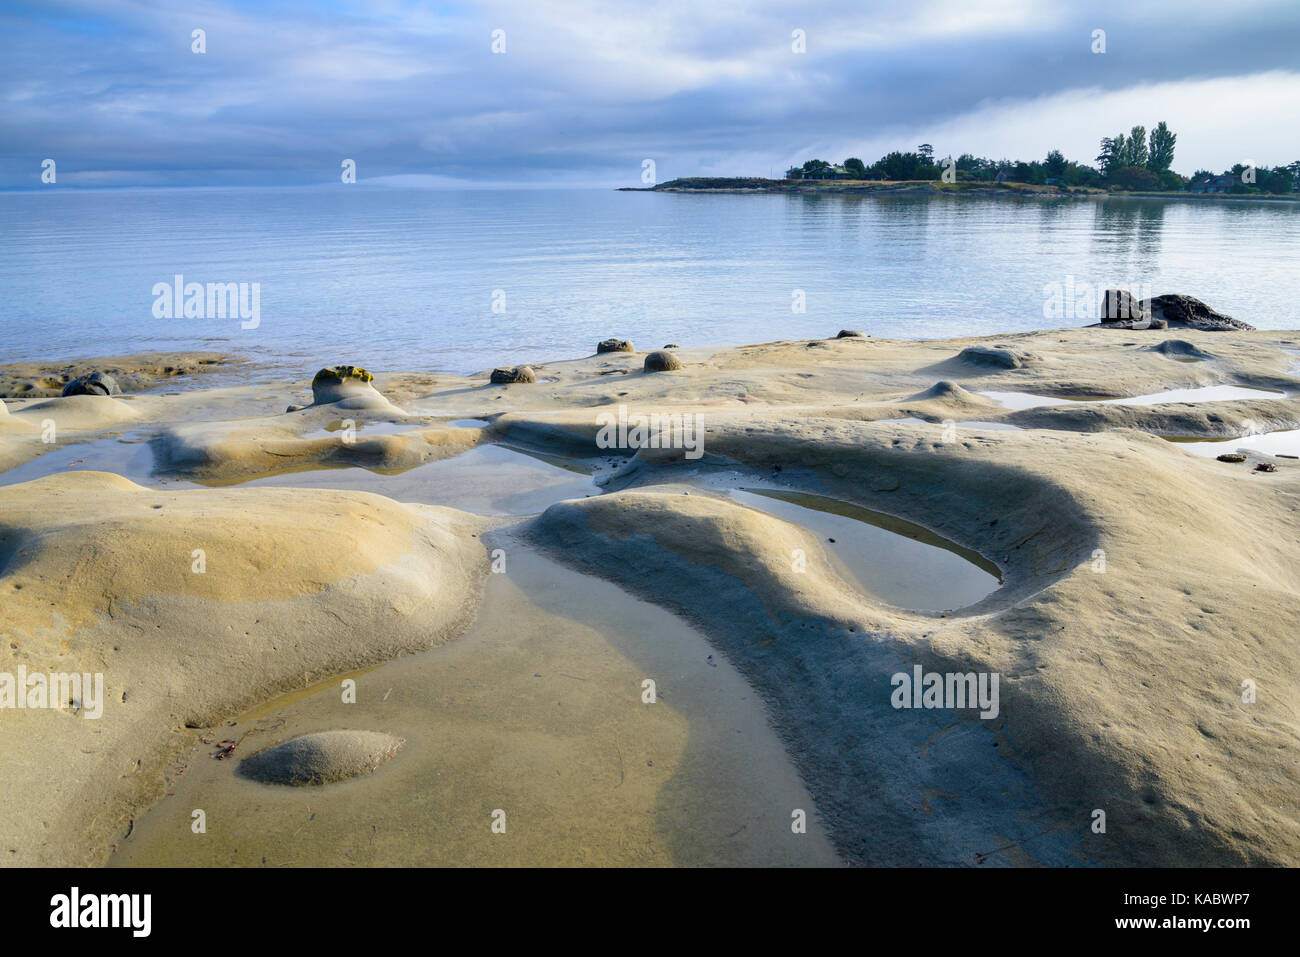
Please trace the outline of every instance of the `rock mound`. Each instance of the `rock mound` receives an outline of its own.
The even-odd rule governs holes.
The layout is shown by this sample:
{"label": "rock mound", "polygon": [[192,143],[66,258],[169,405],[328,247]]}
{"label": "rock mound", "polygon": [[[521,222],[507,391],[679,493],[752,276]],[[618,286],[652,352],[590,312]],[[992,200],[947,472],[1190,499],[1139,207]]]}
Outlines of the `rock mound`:
{"label": "rock mound", "polygon": [[835,337],[836,339],[849,338],[865,338],[866,334],[862,331],[856,330],[841,329]]}
{"label": "rock mound", "polygon": [[1014,369],[1022,367],[1033,358],[1031,353],[999,347],[971,346],[962,350],[957,357],[959,361],[975,365],[993,368]]}
{"label": "rock mound", "polygon": [[116,380],[111,374],[96,371],[79,376],[66,384],[62,391],[62,396],[85,395],[101,395],[107,396],[123,394]]}
{"label": "rock mound", "polygon": [[498,384],[536,383],[536,376],[534,371],[528,364],[514,367],[501,367],[493,369],[490,375],[490,383]]}
{"label": "rock mound", "polygon": [[1148,348],[1152,351],[1171,357],[1182,358],[1191,358],[1203,360],[1214,359],[1213,355],[1199,348],[1186,340],[1170,339]]}
{"label": "rock mound", "polygon": [[908,398],[912,401],[922,401],[932,399],[946,399],[977,403],[985,401],[951,380],[941,380],[929,388]]}
{"label": "rock mound", "polygon": [[362,368],[350,365],[323,368],[317,372],[312,381],[313,396],[315,404],[325,404],[362,394],[375,393],[372,384],[374,375]]}
{"label": "rock mound", "polygon": [[683,368],[683,362],[670,351],[659,350],[647,354],[644,361],[644,372],[676,371]]}
{"label": "rock mound", "polygon": [[386,733],[358,730],[333,730],[304,735],[278,744],[251,755],[240,763],[238,773],[243,777],[263,783],[293,786],[312,786],[326,784],[371,773],[394,756],[404,743],[402,738]]}
{"label": "rock mound", "polygon": [[599,354],[614,352],[635,352],[634,346],[631,341],[614,338],[599,341],[596,351]]}

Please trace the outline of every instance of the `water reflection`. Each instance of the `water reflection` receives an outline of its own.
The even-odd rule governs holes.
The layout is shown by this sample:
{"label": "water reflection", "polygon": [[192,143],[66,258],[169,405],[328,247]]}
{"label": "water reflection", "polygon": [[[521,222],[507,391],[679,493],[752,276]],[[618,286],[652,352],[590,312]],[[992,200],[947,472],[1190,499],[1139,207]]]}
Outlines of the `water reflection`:
{"label": "water reflection", "polygon": [[1114,252],[1127,251],[1127,261],[1131,268],[1142,271],[1154,269],[1161,249],[1167,201],[1161,200],[1120,197],[1096,201],[1094,207],[1094,238],[1096,243]]}

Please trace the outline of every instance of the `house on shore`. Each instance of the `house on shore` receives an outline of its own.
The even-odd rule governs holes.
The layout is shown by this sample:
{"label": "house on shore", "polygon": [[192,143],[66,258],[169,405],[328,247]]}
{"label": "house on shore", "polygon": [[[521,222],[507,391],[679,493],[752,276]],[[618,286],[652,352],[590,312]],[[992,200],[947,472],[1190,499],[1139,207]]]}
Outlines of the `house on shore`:
{"label": "house on shore", "polygon": [[1203,176],[1195,179],[1187,185],[1187,191],[1200,194],[1217,194],[1230,192],[1237,178],[1230,174],[1216,176]]}
{"label": "house on shore", "polygon": [[840,165],[834,165],[812,170],[805,170],[801,167],[792,167],[786,171],[786,179],[818,180],[839,179],[853,179],[853,175]]}

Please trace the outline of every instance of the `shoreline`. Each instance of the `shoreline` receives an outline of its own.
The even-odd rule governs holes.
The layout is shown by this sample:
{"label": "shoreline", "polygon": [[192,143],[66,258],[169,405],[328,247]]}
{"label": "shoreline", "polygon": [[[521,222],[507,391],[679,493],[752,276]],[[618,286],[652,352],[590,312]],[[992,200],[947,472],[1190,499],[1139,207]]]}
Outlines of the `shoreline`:
{"label": "shoreline", "polygon": [[[928,181],[823,180],[766,180],[755,178],[735,177],[739,185],[714,185],[730,178],[715,178],[687,178],[649,187],[619,187],[615,191],[628,192],[708,193],[745,194],[758,193],[886,195],[967,196],[1010,198],[1057,199],[1139,198],[1200,201],[1267,202],[1300,203],[1300,194],[1255,195],[1201,194],[1178,191],[1132,191],[1017,183],[960,182],[951,184]],[[711,185],[691,185],[694,179]]]}
{"label": "shoreline", "polygon": [[[9,608],[0,671],[69,670],[106,675],[106,713],[96,724],[53,709],[0,725],[7,758],[0,827],[17,864],[99,864],[150,830],[133,822],[164,810],[179,756],[244,712],[331,677],[446,658],[483,615],[496,635],[537,613],[499,602],[514,559],[531,569],[543,554],[570,588],[615,588],[700,633],[758,696],[839,857],[854,863],[976,864],[987,851],[1003,864],[1298,864],[1300,817],[1284,807],[1300,779],[1283,757],[1300,739],[1294,684],[1300,657],[1280,625],[1300,614],[1300,461],[1249,450],[1237,465],[1197,456],[1170,438],[1220,439],[1257,429],[1300,430],[1300,330],[1210,331],[1071,328],[952,339],[829,338],[676,349],[680,371],[644,372],[645,352],[612,352],[533,365],[538,382],[502,385],[474,376],[389,371],[290,413],[312,393],[304,381],[5,402],[0,432],[0,587]],[[850,572],[852,523],[830,536],[732,492],[763,487],[892,516],[993,564],[1002,580],[984,599],[940,613],[887,604]],[[493,716],[419,708],[398,723],[395,711],[339,711],[337,690],[317,693],[295,732],[358,726],[407,738],[406,749],[377,771],[334,785],[379,810],[425,748],[453,733],[468,762],[489,762]],[[999,716],[892,709],[888,677],[914,668],[1001,675]],[[599,414],[619,408],[701,417],[702,458],[676,448],[602,449]],[[640,707],[637,675],[650,669],[672,705],[674,669],[708,678],[715,669],[685,643],[681,654],[586,687],[593,730],[601,708]],[[258,799],[284,809],[277,834],[313,793],[234,779],[237,760],[201,765],[233,800]],[[640,837],[645,854],[671,859],[706,818],[678,813]],[[595,813],[631,752],[601,744],[596,786],[570,797]],[[1119,405],[1099,399],[1233,385],[1233,399]],[[597,654],[558,594],[540,633]],[[526,763],[501,765],[524,806],[542,798],[545,782]],[[443,795],[449,809],[494,799],[492,774]],[[983,394],[1002,390],[1054,397],[1056,404],[1016,409]],[[511,652],[522,688],[549,673],[523,647]],[[663,807],[668,781],[640,777],[638,807]],[[610,634],[635,660],[657,625]],[[1236,699],[1243,674],[1270,690],[1248,707]],[[1106,807],[1112,838],[1089,833],[1087,809]],[[584,863],[615,862],[619,851],[602,837]],[[61,436],[53,448],[39,441],[41,421],[54,417]],[[787,853],[761,840],[746,845],[756,861]],[[371,683],[359,687],[372,703],[394,682]],[[206,550],[206,574],[190,572],[194,548]],[[505,549],[505,579],[493,577],[494,548]],[[722,785],[694,775],[701,801]],[[565,698],[536,698],[539,717]],[[331,833],[360,840],[344,820]],[[211,761],[203,746],[186,761]]]}

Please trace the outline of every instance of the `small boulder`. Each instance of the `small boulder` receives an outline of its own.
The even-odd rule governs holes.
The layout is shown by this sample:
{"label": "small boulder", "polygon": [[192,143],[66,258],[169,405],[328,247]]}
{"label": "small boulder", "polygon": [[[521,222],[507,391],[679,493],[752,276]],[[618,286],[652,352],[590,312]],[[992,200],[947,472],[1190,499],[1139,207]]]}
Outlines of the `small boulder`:
{"label": "small boulder", "polygon": [[1241,463],[1246,461],[1247,455],[1240,453],[1223,453],[1216,457],[1218,461],[1229,463]]}
{"label": "small boulder", "polygon": [[375,393],[372,384],[374,376],[367,370],[351,365],[322,368],[313,378],[312,387],[315,404],[327,404],[360,394]]}
{"label": "small boulder", "polygon": [[841,329],[835,337],[836,339],[849,338],[865,338],[866,334],[864,332],[856,330]]}
{"label": "small boulder", "polygon": [[679,358],[671,352],[661,350],[648,353],[644,361],[644,372],[655,372],[679,370],[683,368],[683,364]]}
{"label": "small boulder", "polygon": [[264,783],[291,786],[323,785],[373,772],[397,753],[404,743],[402,738],[386,733],[358,730],[333,730],[303,735],[262,750],[244,759],[237,768],[240,776]]}
{"label": "small boulder", "polygon": [[1203,331],[1234,331],[1255,329],[1252,325],[1217,312],[1201,301],[1189,296],[1173,294],[1166,294],[1143,301],[1141,305],[1154,319],[1163,321],[1171,328],[1185,328]]}
{"label": "small boulder", "polygon": [[296,404],[291,404],[286,408],[285,412],[286,414],[301,411],[306,407],[302,405]]}
{"label": "small boulder", "polygon": [[1262,472],[1276,472],[1277,469],[1275,464],[1264,462],[1256,463],[1255,471]]}
{"label": "small boulder", "polygon": [[62,390],[62,396],[85,395],[100,395],[109,396],[122,394],[116,379],[110,374],[98,372],[92,372],[80,376],[67,383]]}
{"label": "small boulder", "polygon": [[612,338],[598,342],[596,350],[598,354],[614,352],[635,352],[634,346],[632,341]]}
{"label": "small boulder", "polygon": [[662,349],[675,349],[680,347],[674,343],[672,344],[666,344]]}
{"label": "small boulder", "polygon": [[490,375],[490,383],[495,384],[509,384],[532,383],[537,382],[534,370],[528,364],[515,367],[501,367],[493,369]]}

